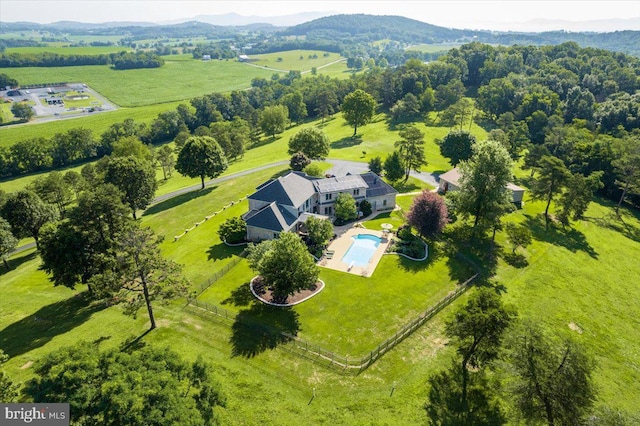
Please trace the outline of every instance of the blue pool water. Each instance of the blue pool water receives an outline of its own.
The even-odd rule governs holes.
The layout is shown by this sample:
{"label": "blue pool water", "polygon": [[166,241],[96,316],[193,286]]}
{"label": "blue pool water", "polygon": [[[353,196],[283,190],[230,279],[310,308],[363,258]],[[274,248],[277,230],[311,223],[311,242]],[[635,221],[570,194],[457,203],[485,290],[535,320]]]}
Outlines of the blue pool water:
{"label": "blue pool water", "polygon": [[367,266],[371,258],[375,252],[381,241],[381,238],[373,235],[361,234],[356,236],[352,237],[353,242],[341,260],[348,265],[351,265],[353,261],[353,266]]}

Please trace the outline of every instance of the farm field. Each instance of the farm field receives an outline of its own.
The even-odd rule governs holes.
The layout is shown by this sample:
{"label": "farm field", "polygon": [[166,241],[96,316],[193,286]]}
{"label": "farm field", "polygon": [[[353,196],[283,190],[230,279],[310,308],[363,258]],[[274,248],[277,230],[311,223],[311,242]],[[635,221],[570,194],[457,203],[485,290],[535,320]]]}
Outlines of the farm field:
{"label": "farm field", "polygon": [[463,44],[459,43],[439,43],[437,44],[421,44],[409,46],[406,50],[410,50],[429,53],[445,52],[451,49],[460,47]]}
{"label": "farm field", "polygon": [[108,66],[46,67],[10,68],[3,72],[25,85],[52,82],[83,82],[120,107],[136,107],[190,99],[196,97],[215,92],[225,92],[244,89],[250,86],[251,80],[257,77],[270,78],[274,71],[261,69],[234,61],[218,61],[182,60],[172,61],[167,59],[163,67],[151,69],[113,70]]}
{"label": "farm field", "polygon": [[130,47],[124,46],[76,46],[72,47],[67,44],[50,45],[41,47],[37,46],[31,47],[17,47],[7,48],[4,53],[9,54],[15,53],[20,54],[37,54],[45,52],[54,53],[60,55],[94,55],[116,53],[124,51],[134,51]]}
{"label": "farm field", "polygon": [[346,60],[340,54],[336,53],[326,52],[314,50],[293,50],[266,54],[250,55],[251,61],[255,65],[287,71],[293,70],[296,71],[309,71],[314,67],[319,67],[340,60]]}

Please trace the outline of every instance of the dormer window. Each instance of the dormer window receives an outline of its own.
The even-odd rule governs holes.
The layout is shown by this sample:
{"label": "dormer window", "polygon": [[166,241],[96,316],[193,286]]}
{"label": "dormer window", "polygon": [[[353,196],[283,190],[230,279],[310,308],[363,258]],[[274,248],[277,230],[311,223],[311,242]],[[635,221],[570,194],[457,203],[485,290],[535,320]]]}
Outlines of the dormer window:
{"label": "dormer window", "polygon": [[330,194],[325,194],[325,201],[331,200],[332,198],[332,194],[328,193]]}

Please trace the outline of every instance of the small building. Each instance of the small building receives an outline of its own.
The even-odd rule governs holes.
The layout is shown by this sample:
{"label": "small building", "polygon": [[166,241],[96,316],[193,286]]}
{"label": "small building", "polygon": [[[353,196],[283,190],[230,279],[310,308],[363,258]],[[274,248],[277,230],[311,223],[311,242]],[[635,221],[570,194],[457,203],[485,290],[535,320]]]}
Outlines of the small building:
{"label": "small building", "polygon": [[238,61],[241,62],[249,62],[250,60],[249,56],[245,54],[242,54],[238,56]]}
{"label": "small building", "polygon": [[[450,191],[454,191],[459,189],[460,171],[457,167],[439,176],[439,181],[438,192],[444,194]],[[508,183],[507,186],[512,195],[512,202],[520,208],[524,202],[524,193],[526,189],[518,186],[512,183]]]}
{"label": "small building", "polygon": [[211,59],[211,55],[203,55],[202,58],[203,61],[210,61]]}
{"label": "small building", "polygon": [[359,175],[348,175],[339,177],[321,178],[312,177],[300,172],[290,172],[285,175],[262,184],[248,197],[249,210],[243,217],[247,225],[247,241],[259,241],[276,238],[281,232],[295,231],[312,216],[330,219],[335,215],[335,200],[340,193],[349,193],[358,204],[366,200],[372,205],[372,211],[390,210],[394,208],[397,191],[372,172]]}

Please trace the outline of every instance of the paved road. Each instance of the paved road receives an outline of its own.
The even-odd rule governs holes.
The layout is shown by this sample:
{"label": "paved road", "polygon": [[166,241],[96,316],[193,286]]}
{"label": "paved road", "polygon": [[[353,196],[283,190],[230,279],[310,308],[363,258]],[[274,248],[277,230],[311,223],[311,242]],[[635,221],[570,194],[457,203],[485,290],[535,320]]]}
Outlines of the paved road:
{"label": "paved road", "polygon": [[[368,163],[355,161],[334,159],[325,160],[333,165],[327,172],[336,176],[343,176],[348,173],[355,174],[359,174],[368,171]],[[275,162],[251,169],[231,174],[214,179],[205,182],[205,187],[222,183],[249,174],[277,166],[281,166],[288,165],[290,161],[284,160],[283,161]],[[184,194],[201,189],[201,184],[196,184],[156,197],[150,205],[153,205]],[[438,175],[426,172],[418,172],[412,171],[410,175],[435,187],[438,187]],[[10,256],[35,247],[35,243],[30,243],[19,247],[10,253]]]}

